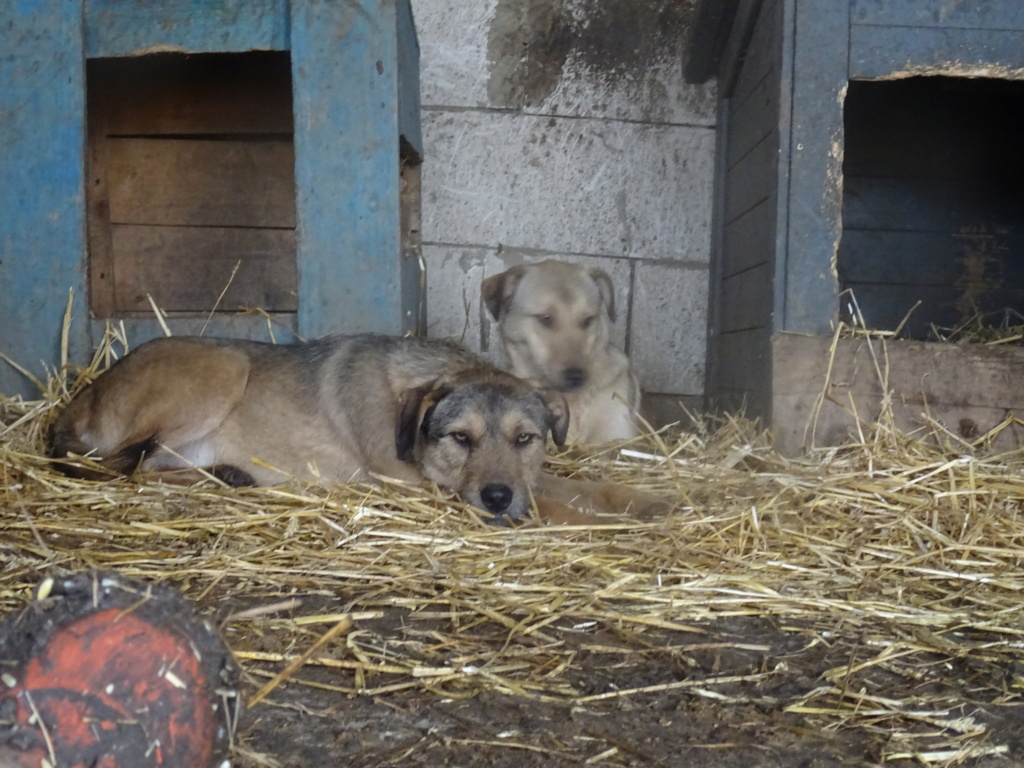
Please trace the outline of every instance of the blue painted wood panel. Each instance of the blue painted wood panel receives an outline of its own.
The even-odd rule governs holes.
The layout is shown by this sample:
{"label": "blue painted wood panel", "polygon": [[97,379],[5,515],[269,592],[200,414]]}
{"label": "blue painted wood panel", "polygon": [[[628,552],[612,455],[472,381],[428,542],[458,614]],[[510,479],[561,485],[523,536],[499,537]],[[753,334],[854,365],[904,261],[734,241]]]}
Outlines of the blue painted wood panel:
{"label": "blue painted wood panel", "polygon": [[895,73],[918,72],[937,74],[936,70],[945,70],[952,74],[975,74],[981,76],[1001,77],[1008,70],[1024,70],[1024,28],[1017,30],[984,31],[961,29],[853,26],[850,36],[850,79],[879,79]]}
{"label": "blue painted wood panel", "polygon": [[239,52],[249,50],[285,50],[289,47],[288,0],[146,0],[85,0],[86,55],[91,58],[126,56],[157,52]]}
{"label": "blue painted wood panel", "polygon": [[788,206],[784,248],[780,248],[775,275],[777,294],[774,317],[774,330],[826,335],[837,313],[838,284],[833,265],[841,231],[841,202],[843,106],[840,96],[847,83],[848,57],[844,41],[849,39],[848,0],[790,0],[795,10],[792,80],[786,88],[793,100],[788,145],[788,185],[784,178],[779,188],[788,190]]}
{"label": "blue painted wood panel", "polygon": [[409,0],[398,0],[396,8],[397,20],[399,111],[399,132],[421,158],[423,150],[421,131],[420,106],[419,48],[412,10]]}
{"label": "blue painted wood panel", "polygon": [[1024,28],[1024,3],[1016,0],[881,0],[851,0],[851,19],[854,24],[867,24],[893,26],[904,26],[1000,30]]}
{"label": "blue painted wood panel", "polygon": [[307,337],[334,331],[375,331],[397,333],[402,331],[400,248],[397,55],[394,0],[354,0],[334,3],[294,0],[292,4],[292,54],[296,165],[298,267],[300,303],[297,330]]}
{"label": "blue painted wood panel", "polygon": [[[84,255],[85,241],[84,178],[84,65],[80,0],[20,0],[5,4],[0,14],[0,152],[3,171],[0,186],[0,351],[39,377],[44,373],[43,361],[53,367],[59,360],[62,320],[70,289],[74,289],[76,322],[70,348],[71,357],[78,359],[86,353]],[[30,382],[0,360],[0,390],[6,394],[38,395]]]}

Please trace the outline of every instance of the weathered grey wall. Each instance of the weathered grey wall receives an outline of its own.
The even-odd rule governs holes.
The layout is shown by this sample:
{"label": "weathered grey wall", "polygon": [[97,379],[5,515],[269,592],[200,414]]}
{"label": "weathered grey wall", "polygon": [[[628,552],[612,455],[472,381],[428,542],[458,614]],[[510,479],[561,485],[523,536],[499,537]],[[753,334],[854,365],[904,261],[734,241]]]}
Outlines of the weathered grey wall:
{"label": "weathered grey wall", "polygon": [[682,80],[682,56],[693,7],[693,0],[412,0],[420,43],[425,161],[423,172],[423,241],[428,270],[428,311],[431,336],[453,336],[499,361],[493,325],[479,301],[480,280],[516,263],[552,257],[604,267],[615,281],[620,309],[617,337],[631,357],[646,392],[684,396],[691,405],[703,395],[714,146],[715,87],[686,85]]}

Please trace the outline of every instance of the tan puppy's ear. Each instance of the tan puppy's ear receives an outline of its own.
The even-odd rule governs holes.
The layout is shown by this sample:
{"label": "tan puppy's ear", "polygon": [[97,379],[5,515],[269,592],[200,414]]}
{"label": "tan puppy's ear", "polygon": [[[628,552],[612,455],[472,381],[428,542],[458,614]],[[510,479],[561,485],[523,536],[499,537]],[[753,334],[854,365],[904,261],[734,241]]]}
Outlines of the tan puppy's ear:
{"label": "tan puppy's ear", "polygon": [[481,285],[481,294],[484,304],[494,319],[499,321],[502,310],[514,294],[520,280],[525,272],[525,266],[519,265],[499,274],[486,278]]}
{"label": "tan puppy's ear", "polygon": [[428,413],[448,392],[448,388],[438,387],[434,381],[420,387],[409,389],[402,393],[399,399],[398,415],[395,427],[396,453],[399,460],[406,461],[413,459],[418,435],[428,417]]}
{"label": "tan puppy's ear", "polygon": [[559,447],[564,446],[568,432],[570,416],[568,405],[563,395],[555,389],[544,389],[539,392],[547,408],[549,419],[548,423],[553,441]]}
{"label": "tan puppy's ear", "polygon": [[613,283],[609,275],[602,269],[594,267],[589,270],[589,275],[597,285],[608,314],[613,323],[616,321],[616,313]]}

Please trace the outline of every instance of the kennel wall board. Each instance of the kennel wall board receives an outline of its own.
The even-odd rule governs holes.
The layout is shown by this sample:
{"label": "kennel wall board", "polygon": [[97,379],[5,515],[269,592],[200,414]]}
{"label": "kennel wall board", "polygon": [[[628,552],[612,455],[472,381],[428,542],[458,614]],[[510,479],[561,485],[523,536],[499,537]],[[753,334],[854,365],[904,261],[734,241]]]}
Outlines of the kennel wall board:
{"label": "kennel wall board", "polygon": [[[65,307],[74,292],[67,348],[71,362],[85,362],[109,321],[124,322],[133,345],[160,333],[148,296],[166,310],[173,333],[205,333],[268,339],[270,321],[278,340],[342,330],[399,333],[422,330],[425,319],[419,236],[419,165],[421,154],[418,49],[409,1],[226,0],[213,4],[199,0],[21,0],[0,7],[0,142],[4,182],[0,189],[0,352],[36,376],[59,363]],[[35,395],[29,380],[0,362],[0,393]]]}
{"label": "kennel wall board", "polygon": [[[1008,0],[700,0],[685,68],[688,79],[697,83],[717,75],[719,88],[718,139],[713,230],[707,394],[716,407],[732,411],[742,409],[777,426],[794,417],[779,366],[789,365],[801,338],[807,338],[807,354],[818,354],[818,339],[829,336],[840,314],[840,288],[860,284],[877,310],[887,295],[901,300],[925,292],[948,304],[949,261],[919,259],[902,266],[906,281],[897,276],[898,239],[911,244],[950,235],[953,225],[908,227],[899,221],[924,210],[911,204],[906,184],[895,197],[900,208],[874,204],[892,223],[865,222],[862,192],[882,188],[872,177],[883,175],[868,162],[879,156],[877,143],[853,163],[863,181],[845,180],[852,193],[844,198],[844,173],[850,172],[845,121],[849,90],[941,79],[962,89],[981,79],[1008,84],[1012,120],[1018,115],[1013,89],[1024,83],[1024,3]],[[954,224],[968,235],[979,232],[987,238],[980,264],[996,251],[1010,253],[999,272],[1011,283],[981,297],[993,301],[1019,302],[1024,283],[1019,279],[1024,218],[1021,187],[1016,186],[1008,199],[1020,213],[999,213],[979,206]],[[961,144],[967,150],[976,149],[1001,134],[984,127]],[[1009,168],[1021,153],[1006,151],[1003,159]],[[923,107],[917,125],[926,125],[928,104]],[[935,220],[943,218],[941,207],[927,210]],[[925,146],[934,136],[922,134],[916,143]],[[868,121],[881,134],[884,125]]]}

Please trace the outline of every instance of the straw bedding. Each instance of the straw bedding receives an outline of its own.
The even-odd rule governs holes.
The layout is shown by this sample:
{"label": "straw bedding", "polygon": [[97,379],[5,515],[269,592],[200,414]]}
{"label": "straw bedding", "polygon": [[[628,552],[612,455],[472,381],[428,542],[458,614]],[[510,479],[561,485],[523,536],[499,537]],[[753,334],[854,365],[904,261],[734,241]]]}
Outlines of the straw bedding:
{"label": "straw bedding", "polygon": [[[294,486],[235,490],[209,485],[181,488],[128,480],[100,484],[73,480],[56,473],[41,456],[44,432],[61,399],[110,360],[109,345],[74,384],[56,375],[42,401],[0,401],[0,614],[19,610],[31,599],[31,588],[45,573],[114,568],[130,576],[169,582],[223,622],[225,637],[247,672],[250,706],[257,708],[283,691],[314,684],[349,696],[378,697],[410,690],[457,698],[494,690],[531,700],[588,704],[670,690],[729,703],[752,702],[804,716],[810,727],[852,729],[885,744],[878,760],[909,758],[932,764],[955,764],[980,755],[1006,755],[1013,747],[950,695],[946,678],[966,674],[971,701],[989,708],[1013,707],[1024,692],[1021,592],[1024,587],[1024,454],[985,455],[981,445],[949,444],[947,435],[905,435],[883,425],[865,425],[860,442],[793,461],[779,456],[751,425],[735,418],[685,431],[671,430],[589,456],[567,453],[551,457],[555,472],[612,479],[678,496],[682,507],[664,521],[563,529],[529,526],[511,531],[487,526],[468,508],[435,489]],[[586,689],[578,684],[578,650],[563,639],[611,626],[635,638],[699,630],[705,621],[759,617],[800,639],[793,656],[844,640],[847,660],[796,692],[773,687],[791,665],[781,659],[751,675],[675,675],[631,688]],[[389,638],[375,629],[377,618],[395,614],[425,621]],[[612,648],[624,665],[642,662],[641,645]]]}

